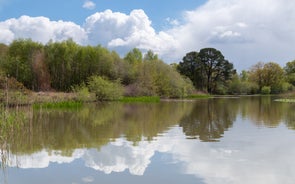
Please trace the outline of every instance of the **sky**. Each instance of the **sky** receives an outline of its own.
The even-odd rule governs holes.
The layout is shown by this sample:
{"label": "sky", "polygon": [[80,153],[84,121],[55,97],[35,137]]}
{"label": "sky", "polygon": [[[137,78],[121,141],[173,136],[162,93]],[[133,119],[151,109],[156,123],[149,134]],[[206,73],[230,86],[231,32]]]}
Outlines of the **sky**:
{"label": "sky", "polygon": [[14,39],[27,38],[46,44],[49,40],[56,41],[62,41],[70,38],[82,45],[101,45],[116,51],[122,56],[135,47],[140,49],[144,52],[152,50],[167,63],[180,62],[185,54],[192,51],[198,51],[203,48],[212,47],[220,50],[227,60],[233,63],[238,71],[250,69],[253,65],[259,62],[275,62],[284,67],[286,63],[295,59],[295,0],[289,0],[184,0],[105,0],[69,0],[65,1],[55,0],[48,1],[32,0],[0,0],[0,43],[10,44]]}

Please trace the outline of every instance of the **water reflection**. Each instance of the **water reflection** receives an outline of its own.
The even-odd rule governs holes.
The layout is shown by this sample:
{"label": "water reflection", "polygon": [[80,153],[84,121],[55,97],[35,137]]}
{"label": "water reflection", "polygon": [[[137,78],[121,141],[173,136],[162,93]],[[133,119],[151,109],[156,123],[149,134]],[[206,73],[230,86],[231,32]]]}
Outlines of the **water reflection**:
{"label": "water reflection", "polygon": [[[25,110],[30,113],[28,125],[14,131],[14,137],[5,139],[5,148],[1,142],[1,152],[8,160],[5,164],[10,168],[17,167],[21,169],[46,169],[55,164],[68,165],[78,162],[85,167],[114,177],[111,173],[123,173],[127,170],[131,175],[142,176],[149,175],[141,183],[151,183],[153,178],[158,172],[148,170],[158,152],[163,157],[169,155],[169,163],[174,163],[173,167],[168,167],[167,163],[157,166],[162,169],[159,174],[164,177],[165,173],[176,183],[176,179],[185,174],[185,183],[188,183],[188,174],[200,179],[198,183],[292,183],[295,179],[295,159],[291,156],[295,154],[295,142],[289,141],[295,139],[295,132],[290,129],[295,129],[294,116],[295,105],[275,102],[272,97],[259,98],[255,97],[200,100],[193,102],[164,102],[157,104],[124,104],[120,103],[90,104],[78,110]],[[52,173],[52,177],[59,172],[63,173],[64,182],[68,183],[73,176],[68,173],[66,168]],[[20,183],[15,178],[21,177],[15,172],[9,172],[11,176],[8,181],[12,183]],[[91,182],[101,182],[99,175],[90,175]],[[173,168],[182,168],[172,175],[168,172]],[[85,177],[80,173],[75,174],[81,178]],[[34,182],[28,179],[29,184]],[[196,138],[191,140],[186,138]]]}
{"label": "water reflection", "polygon": [[32,125],[33,128],[29,131],[19,130],[19,136],[15,137],[10,144],[12,153],[33,153],[44,149],[49,150],[60,150],[63,156],[71,155],[74,149],[79,148],[95,148],[99,149],[102,146],[117,138],[124,137],[135,145],[143,139],[150,141],[157,137],[161,133],[165,132],[172,126],[176,125],[184,115],[192,109],[194,103],[190,103],[168,102],[170,103],[150,104],[124,104],[120,103],[100,104],[98,105],[92,104],[76,111],[52,110],[36,110],[33,112]]}
{"label": "water reflection", "polygon": [[112,141],[107,144],[102,146],[98,149],[94,148],[82,148],[72,149],[71,154],[65,155],[61,150],[52,150],[44,149],[31,154],[9,154],[10,160],[8,164],[9,167],[16,167],[24,169],[37,168],[47,168],[53,163],[64,164],[73,162],[79,159],[83,160],[85,166],[109,174],[113,172],[121,172],[128,170],[133,175],[143,175],[146,169],[150,163],[152,158],[155,154],[155,152],[161,152],[163,153],[168,152],[174,147],[176,142],[174,142],[179,136],[184,139],[180,129],[178,128],[170,128],[172,129],[162,134],[162,136],[152,141],[147,141],[141,140],[136,145],[124,138],[117,138],[116,140]]}
{"label": "water reflection", "polygon": [[236,118],[238,110],[239,103],[238,99],[233,98],[229,99],[224,99],[215,99],[203,100],[196,103],[195,104],[193,109],[189,115],[183,117],[180,122],[180,126],[182,127],[185,134],[193,138],[198,138],[203,141],[215,141],[222,137],[223,133],[230,127],[231,127]]}

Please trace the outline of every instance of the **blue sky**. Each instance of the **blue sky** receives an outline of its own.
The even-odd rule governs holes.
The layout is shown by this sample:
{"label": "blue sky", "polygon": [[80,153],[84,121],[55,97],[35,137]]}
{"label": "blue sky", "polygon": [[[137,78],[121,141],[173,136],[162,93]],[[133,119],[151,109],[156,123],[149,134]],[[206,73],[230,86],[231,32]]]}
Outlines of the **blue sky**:
{"label": "blue sky", "polygon": [[0,17],[2,21],[11,18],[17,18],[23,15],[26,15],[34,17],[39,16],[44,16],[56,21],[61,20],[68,21],[72,21],[80,25],[82,25],[87,17],[96,12],[100,12],[105,10],[110,9],[115,12],[120,12],[128,14],[135,9],[143,9],[149,17],[152,22],[152,24],[156,30],[165,29],[167,25],[166,18],[171,18],[175,19],[181,16],[182,12],[188,10],[192,10],[205,3],[207,0],[185,0],[185,2],[180,0],[95,0],[91,1],[95,4],[95,8],[87,9],[88,8],[83,8],[83,4],[88,1],[82,0],[69,0],[65,1],[57,0],[44,1],[40,0],[8,0],[3,5],[1,12],[0,10],[1,16]]}
{"label": "blue sky", "polygon": [[117,52],[122,56],[136,46],[144,52],[148,50],[154,50],[166,63],[179,62],[186,53],[199,50],[206,47],[213,47],[221,51],[226,58],[239,70],[248,69],[258,62],[278,62],[283,68],[286,63],[295,59],[295,0],[289,0],[189,0],[72,0],[65,1],[55,0],[47,1],[33,0],[0,0],[0,43],[10,44],[14,39],[27,38],[46,44],[49,40],[60,41],[71,38],[78,43],[84,45],[102,45]]}

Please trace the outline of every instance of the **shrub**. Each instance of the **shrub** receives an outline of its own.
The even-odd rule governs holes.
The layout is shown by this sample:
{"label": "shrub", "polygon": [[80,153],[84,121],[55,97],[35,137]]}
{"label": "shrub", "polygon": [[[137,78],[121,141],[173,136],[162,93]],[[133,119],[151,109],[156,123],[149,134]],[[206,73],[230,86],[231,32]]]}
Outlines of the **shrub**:
{"label": "shrub", "polygon": [[166,64],[160,60],[145,61],[140,68],[139,76],[133,87],[128,89],[129,95],[131,92],[139,96],[158,96],[168,98],[182,98],[187,96],[191,94],[194,90],[192,83],[189,79],[185,78],[178,73],[174,68]]}
{"label": "shrub", "polygon": [[263,86],[261,90],[261,94],[267,95],[271,93],[271,87],[269,86]]}
{"label": "shrub", "polygon": [[76,95],[78,97],[76,97],[78,101],[82,101],[83,102],[87,101],[91,101],[92,98],[91,97],[92,95],[90,93],[88,88],[85,83],[80,84],[82,85],[78,85],[72,86],[72,90]]}
{"label": "shrub", "polygon": [[95,93],[96,99],[100,101],[111,100],[117,100],[121,98],[122,98],[123,92],[123,88],[120,83],[121,82],[117,81],[113,82],[103,78],[104,77],[98,76],[93,76],[89,78],[88,83],[88,87],[90,91],[91,92]]}

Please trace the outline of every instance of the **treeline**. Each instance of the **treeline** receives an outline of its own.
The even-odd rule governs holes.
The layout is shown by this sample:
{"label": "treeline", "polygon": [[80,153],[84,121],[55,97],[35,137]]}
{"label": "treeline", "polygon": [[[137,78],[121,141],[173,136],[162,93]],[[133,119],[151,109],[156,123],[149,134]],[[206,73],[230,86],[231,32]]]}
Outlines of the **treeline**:
{"label": "treeline", "polygon": [[[113,99],[123,95],[128,96],[156,96],[174,98],[179,98],[187,96],[191,94],[196,90],[212,94],[273,94],[281,93],[293,90],[295,85],[295,60],[289,63],[283,68],[276,63],[272,62],[266,63],[258,63],[249,70],[245,70],[238,74],[234,68],[233,64],[228,61],[219,50],[212,48],[206,48],[188,53],[184,56],[182,61],[177,64],[168,65],[159,59],[157,55],[150,51],[143,55],[141,51],[135,48],[129,52],[122,58],[115,52],[107,49],[101,46],[82,46],[77,44],[71,40],[67,40],[62,42],[50,42],[44,45],[29,39],[19,39],[14,41],[9,45],[0,44],[0,89],[5,87],[5,78],[9,80],[9,86],[14,86],[22,89],[22,84],[28,89],[35,91],[55,91],[68,92],[73,90],[77,91],[86,90],[94,92],[99,100],[108,99]],[[108,95],[113,93],[113,97]]]}
{"label": "treeline", "polygon": [[[82,86],[90,87],[90,89],[99,90],[99,86],[103,85],[110,88],[117,88],[106,90],[106,92],[113,93],[117,90],[128,96],[150,96],[173,97],[183,97],[193,92],[194,88],[190,80],[178,73],[176,69],[160,60],[157,55],[149,50],[144,56],[139,49],[134,49],[127,53],[125,57],[121,58],[116,52],[109,50],[101,46],[82,46],[77,44],[71,40],[60,42],[50,42],[45,45],[33,41],[29,39],[21,39],[13,41],[10,45],[0,44],[0,70],[2,74],[2,82],[4,77],[13,78],[24,85],[27,88],[34,91],[58,91],[67,92],[71,91],[73,87]],[[102,94],[96,94],[97,96]]]}
{"label": "treeline", "polygon": [[294,90],[295,82],[295,60],[287,63],[285,67],[283,68],[278,64],[274,62],[264,63],[260,62],[251,67],[248,71],[244,70],[239,74],[237,73],[232,64],[225,59],[221,52],[213,48],[206,48],[201,50],[198,52],[194,51],[186,54],[182,61],[176,67],[181,74],[190,78],[196,89],[214,94],[275,94],[282,93]]}

